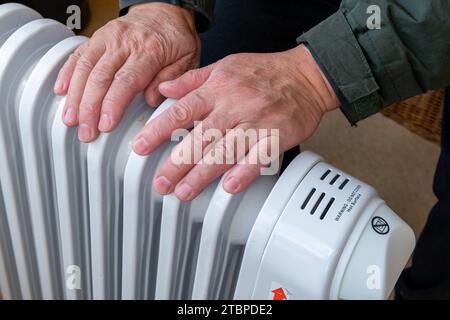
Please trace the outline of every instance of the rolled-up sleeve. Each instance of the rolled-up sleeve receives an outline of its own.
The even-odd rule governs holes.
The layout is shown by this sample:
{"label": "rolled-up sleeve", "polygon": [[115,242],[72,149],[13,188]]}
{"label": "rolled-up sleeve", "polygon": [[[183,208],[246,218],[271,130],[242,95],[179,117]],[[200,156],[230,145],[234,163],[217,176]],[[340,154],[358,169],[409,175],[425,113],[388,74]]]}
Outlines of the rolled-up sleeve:
{"label": "rolled-up sleeve", "polygon": [[214,12],[215,0],[119,0],[120,14],[123,15],[127,13],[129,7],[136,4],[145,3],[160,2],[172,4],[177,5],[184,8],[190,9],[194,11],[196,15],[196,23],[197,31],[200,32],[206,31],[211,25],[213,21],[214,16]]}
{"label": "rolled-up sleeve", "polygon": [[[377,112],[385,106],[432,89],[442,87],[450,83],[450,0],[343,0],[339,10],[327,19],[298,38],[297,42],[306,44],[313,54],[336,92],[341,102],[341,109],[348,119],[353,124]],[[367,25],[376,12],[371,10],[374,4],[379,10],[379,25]]]}

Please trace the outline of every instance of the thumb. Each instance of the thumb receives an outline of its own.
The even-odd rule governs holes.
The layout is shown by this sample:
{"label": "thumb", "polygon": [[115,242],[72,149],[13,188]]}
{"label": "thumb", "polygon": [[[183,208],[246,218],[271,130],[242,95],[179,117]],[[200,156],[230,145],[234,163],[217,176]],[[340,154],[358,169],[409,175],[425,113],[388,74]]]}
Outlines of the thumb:
{"label": "thumb", "polygon": [[175,99],[179,99],[183,97],[190,92],[198,88],[203,84],[204,84],[209,77],[214,67],[214,64],[201,68],[188,71],[178,78],[174,80],[170,81],[163,82],[159,85],[159,89],[160,93],[166,97]]}

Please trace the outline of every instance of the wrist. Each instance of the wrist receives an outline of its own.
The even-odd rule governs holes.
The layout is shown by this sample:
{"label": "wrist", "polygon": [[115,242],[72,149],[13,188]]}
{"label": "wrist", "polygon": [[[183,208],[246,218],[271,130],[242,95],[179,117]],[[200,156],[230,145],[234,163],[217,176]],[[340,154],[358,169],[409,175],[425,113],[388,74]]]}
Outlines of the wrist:
{"label": "wrist", "polygon": [[340,106],[340,101],[332,86],[309,50],[305,45],[302,44],[288,51],[293,55],[296,61],[296,72],[300,72],[311,84],[317,94],[318,102],[323,112],[330,111],[336,109]]}
{"label": "wrist", "polygon": [[195,12],[190,9],[181,7],[174,4],[167,3],[161,2],[152,2],[150,3],[141,3],[130,6],[128,12],[132,14],[137,14],[146,15],[152,13],[156,11],[164,12],[170,15],[174,15],[178,16],[182,18],[186,21],[189,26],[191,30],[196,31],[195,22]]}

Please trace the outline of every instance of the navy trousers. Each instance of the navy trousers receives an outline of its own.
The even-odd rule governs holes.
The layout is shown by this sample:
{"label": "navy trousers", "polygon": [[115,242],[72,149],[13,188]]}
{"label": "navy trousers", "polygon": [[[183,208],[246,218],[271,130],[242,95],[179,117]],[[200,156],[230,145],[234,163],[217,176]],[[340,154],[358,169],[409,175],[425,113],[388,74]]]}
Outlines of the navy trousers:
{"label": "navy trousers", "polygon": [[442,119],[441,146],[441,152],[434,178],[433,189],[438,201],[431,210],[426,224],[419,238],[413,255],[412,266],[404,271],[396,287],[396,291],[398,299],[450,299],[450,86],[446,90]]}
{"label": "navy trousers", "polygon": [[[230,54],[242,52],[274,52],[286,50],[296,46],[295,38],[326,18],[338,9],[341,0],[216,0],[215,24],[209,31],[202,34],[202,58],[201,62],[203,66],[214,62]],[[396,296],[400,299],[450,299],[450,88],[446,91],[446,104],[443,116],[442,131],[442,149],[434,180],[434,190],[439,202],[432,208],[426,225],[418,241],[413,257],[413,266],[403,272],[396,286]],[[295,148],[285,153],[285,163],[297,155],[299,149]]]}

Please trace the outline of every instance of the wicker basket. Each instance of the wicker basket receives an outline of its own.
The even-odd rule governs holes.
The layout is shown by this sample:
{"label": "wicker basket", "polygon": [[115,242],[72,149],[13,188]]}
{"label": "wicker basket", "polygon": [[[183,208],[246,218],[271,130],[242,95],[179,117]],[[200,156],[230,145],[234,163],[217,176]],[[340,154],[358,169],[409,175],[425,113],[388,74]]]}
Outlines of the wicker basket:
{"label": "wicker basket", "polygon": [[407,100],[396,103],[384,109],[381,113],[402,125],[411,131],[421,136],[426,139],[436,143],[440,143],[441,120],[443,105],[444,90],[437,90],[435,91],[430,91],[425,94],[411,98]]}

